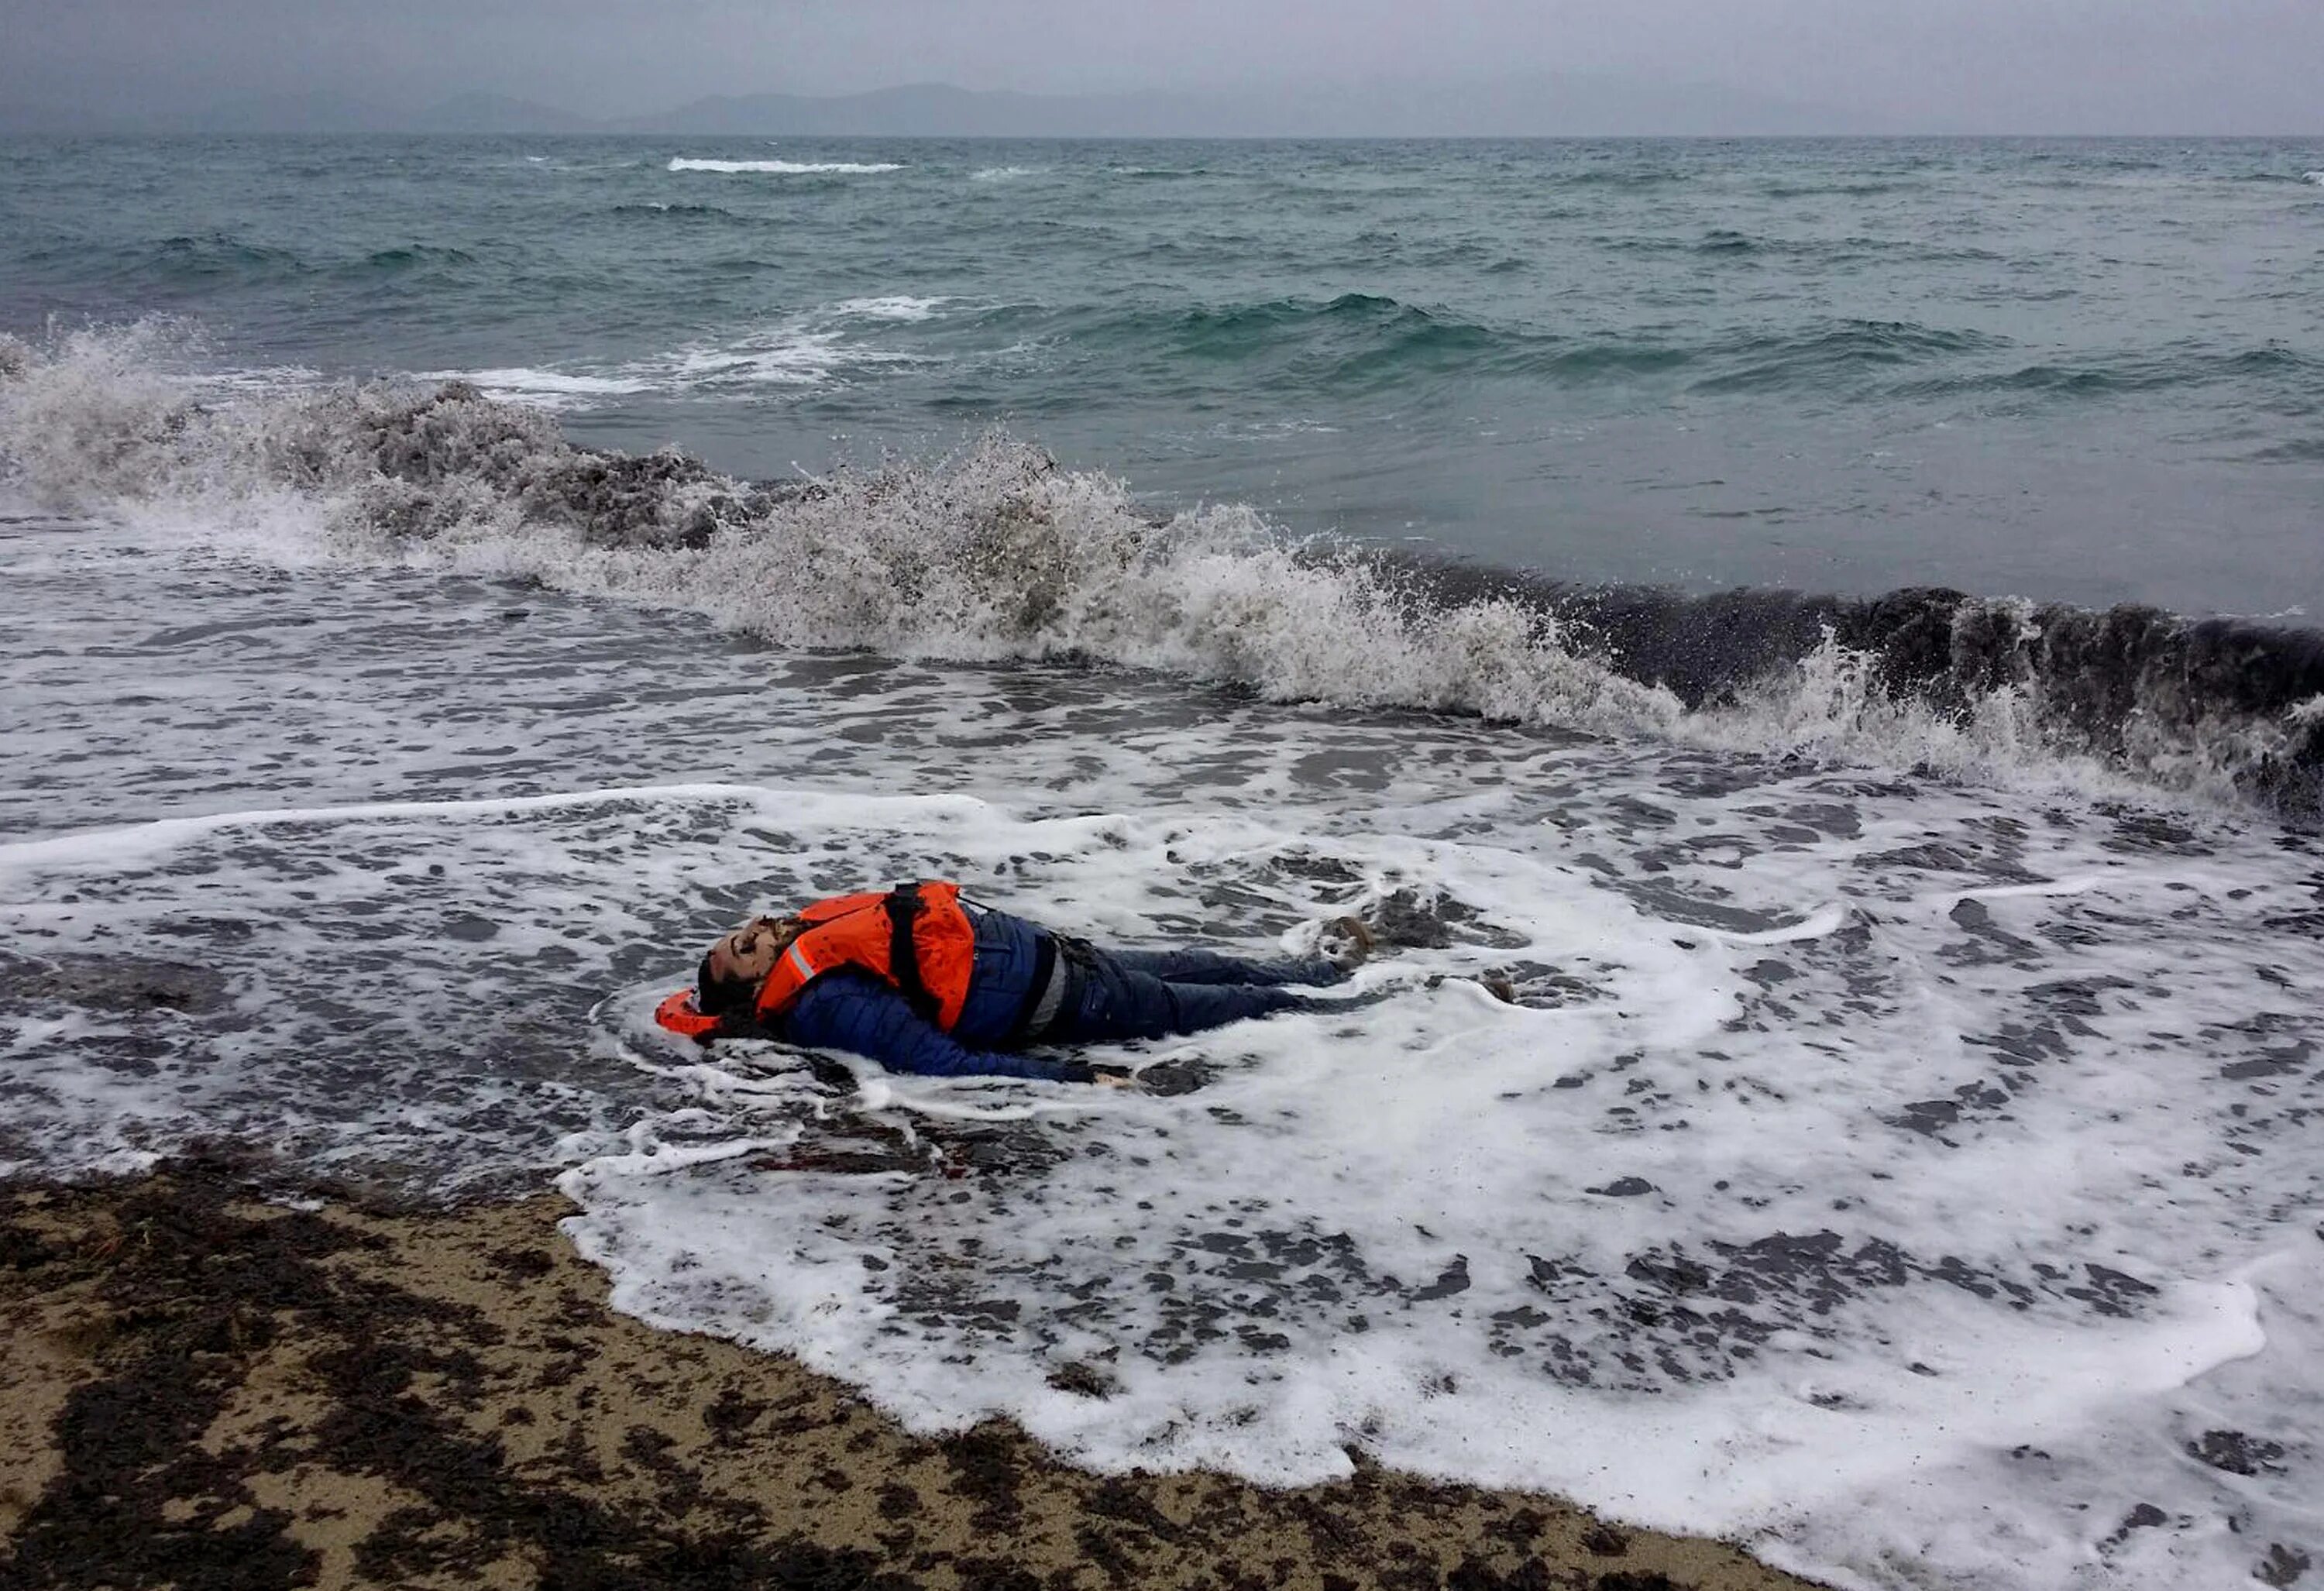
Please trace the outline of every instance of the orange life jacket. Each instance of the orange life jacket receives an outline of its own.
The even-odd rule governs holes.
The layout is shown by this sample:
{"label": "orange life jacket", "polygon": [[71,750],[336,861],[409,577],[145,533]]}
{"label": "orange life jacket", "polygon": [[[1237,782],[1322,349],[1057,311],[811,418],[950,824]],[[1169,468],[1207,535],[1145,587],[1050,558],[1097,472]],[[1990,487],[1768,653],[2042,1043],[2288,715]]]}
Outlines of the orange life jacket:
{"label": "orange life jacket", "polygon": [[[957,1024],[967,998],[974,961],[974,928],[960,902],[957,884],[930,881],[818,901],[797,915],[807,924],[760,985],[753,1011],[761,1022],[779,1017],[815,979],[848,967],[869,972],[897,989],[921,1016],[945,1032]],[[715,1036],[721,1023],[696,1008],[691,989],[668,997],[654,1014],[659,1025],[683,1036],[704,1039]]]}

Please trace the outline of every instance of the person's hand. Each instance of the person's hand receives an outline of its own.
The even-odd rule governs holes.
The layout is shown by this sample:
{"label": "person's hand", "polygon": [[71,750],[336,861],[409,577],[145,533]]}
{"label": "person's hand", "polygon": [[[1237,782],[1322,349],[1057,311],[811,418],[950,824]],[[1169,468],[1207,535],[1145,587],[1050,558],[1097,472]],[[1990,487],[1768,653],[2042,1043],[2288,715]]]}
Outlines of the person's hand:
{"label": "person's hand", "polygon": [[1124,1068],[1099,1065],[1092,1068],[1092,1081],[1097,1085],[1108,1088],[1136,1090],[1140,1086],[1135,1072]]}

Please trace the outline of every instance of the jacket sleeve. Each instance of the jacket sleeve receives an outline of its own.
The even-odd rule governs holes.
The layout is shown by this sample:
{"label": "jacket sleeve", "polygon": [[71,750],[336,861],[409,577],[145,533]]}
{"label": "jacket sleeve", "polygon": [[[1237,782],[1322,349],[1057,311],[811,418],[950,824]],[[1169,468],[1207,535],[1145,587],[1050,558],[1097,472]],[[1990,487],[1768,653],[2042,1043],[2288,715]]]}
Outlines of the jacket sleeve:
{"label": "jacket sleeve", "polygon": [[919,1016],[899,992],[865,973],[848,970],[829,973],[809,984],[780,1020],[779,1037],[798,1045],[840,1050],[865,1056],[893,1071],[940,1077],[1002,1077],[1058,1081],[1089,1081],[1093,1074],[1086,1063],[970,1048]]}

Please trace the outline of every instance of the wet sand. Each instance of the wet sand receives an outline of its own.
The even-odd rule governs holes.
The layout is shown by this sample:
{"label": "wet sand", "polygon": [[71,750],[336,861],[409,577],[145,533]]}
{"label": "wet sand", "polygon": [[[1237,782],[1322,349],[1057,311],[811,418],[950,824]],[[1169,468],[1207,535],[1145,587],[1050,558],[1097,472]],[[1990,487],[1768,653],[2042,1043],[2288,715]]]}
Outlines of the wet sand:
{"label": "wet sand", "polygon": [[108,1189],[0,1189],[0,1587],[174,1586],[182,1591],[268,1591],[268,1587],[839,1587],[1062,1591],[1075,1587],[1447,1587],[1458,1591],[1768,1591],[1805,1586],[1722,1545],[1617,1528],[1551,1499],[1428,1483],[1367,1468],[1342,1485],[1275,1492],[1215,1475],[1099,1476],[1066,1468],[1000,1421],[939,1440],[913,1437],[844,1388],[781,1357],[646,1328],[607,1309],[603,1274],[576,1256],[553,1225],[567,1207],[551,1198],[435,1211],[390,1212],[341,1198],[309,1210],[260,1199],[226,1170],[188,1167]]}

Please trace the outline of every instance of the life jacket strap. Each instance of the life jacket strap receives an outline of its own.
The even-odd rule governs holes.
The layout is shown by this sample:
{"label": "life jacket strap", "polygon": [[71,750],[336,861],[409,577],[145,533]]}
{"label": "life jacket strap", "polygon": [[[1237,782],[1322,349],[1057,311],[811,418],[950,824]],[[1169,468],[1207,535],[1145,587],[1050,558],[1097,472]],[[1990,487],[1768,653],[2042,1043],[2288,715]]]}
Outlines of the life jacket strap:
{"label": "life jacket strap", "polygon": [[924,908],[919,884],[898,885],[888,895],[884,904],[890,927],[890,973],[893,982],[915,1014],[932,1025],[939,1025],[941,1006],[923,980],[914,934],[914,924]]}

